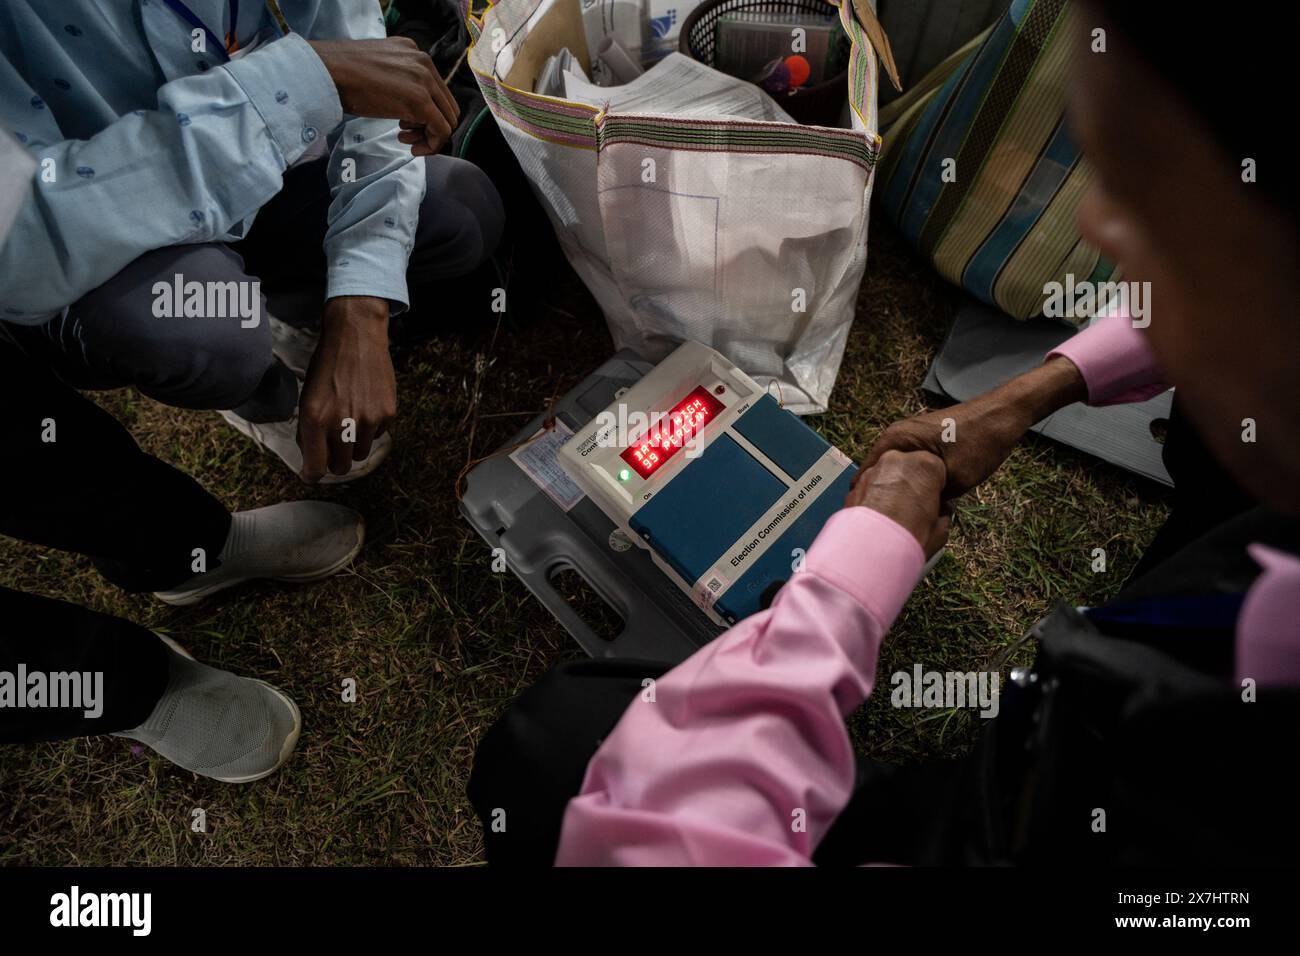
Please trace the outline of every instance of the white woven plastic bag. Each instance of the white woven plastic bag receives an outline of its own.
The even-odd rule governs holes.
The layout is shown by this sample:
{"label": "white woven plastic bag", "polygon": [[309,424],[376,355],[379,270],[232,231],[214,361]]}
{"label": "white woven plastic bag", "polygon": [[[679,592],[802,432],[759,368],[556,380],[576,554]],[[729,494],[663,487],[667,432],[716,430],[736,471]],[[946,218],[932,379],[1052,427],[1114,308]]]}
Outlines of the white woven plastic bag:
{"label": "white woven plastic bag", "polygon": [[591,74],[578,0],[500,0],[478,19],[471,16],[469,63],[505,137],[551,219],[564,252],[605,313],[617,348],[630,347],[650,360],[660,359],[686,338],[721,351],[798,414],[824,411],[833,389],[865,264],[868,210],[873,170],[880,144],[876,129],[877,60],[851,9],[840,9],[840,19],[851,42],[848,92],[853,128],[845,129],[694,115],[689,101],[652,115],[543,96],[530,91],[547,57],[566,44]]}

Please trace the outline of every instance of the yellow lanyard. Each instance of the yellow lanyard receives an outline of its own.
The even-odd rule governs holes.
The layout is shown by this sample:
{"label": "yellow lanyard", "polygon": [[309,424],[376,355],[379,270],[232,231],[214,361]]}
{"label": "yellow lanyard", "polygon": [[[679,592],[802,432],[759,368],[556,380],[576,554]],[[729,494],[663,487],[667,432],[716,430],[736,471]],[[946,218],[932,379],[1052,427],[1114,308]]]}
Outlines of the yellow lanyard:
{"label": "yellow lanyard", "polygon": [[278,0],[266,0],[265,4],[283,35],[288,35],[291,30],[281,10]]}

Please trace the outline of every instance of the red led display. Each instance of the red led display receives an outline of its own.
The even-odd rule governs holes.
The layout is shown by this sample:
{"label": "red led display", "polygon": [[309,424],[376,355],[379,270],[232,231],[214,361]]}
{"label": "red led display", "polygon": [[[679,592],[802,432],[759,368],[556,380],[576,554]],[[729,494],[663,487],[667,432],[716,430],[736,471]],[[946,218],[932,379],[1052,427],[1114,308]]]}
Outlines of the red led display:
{"label": "red led display", "polygon": [[649,477],[683,447],[693,436],[704,428],[726,407],[701,385],[672,408],[665,417],[656,422],[640,440],[620,453],[620,457],[643,478]]}

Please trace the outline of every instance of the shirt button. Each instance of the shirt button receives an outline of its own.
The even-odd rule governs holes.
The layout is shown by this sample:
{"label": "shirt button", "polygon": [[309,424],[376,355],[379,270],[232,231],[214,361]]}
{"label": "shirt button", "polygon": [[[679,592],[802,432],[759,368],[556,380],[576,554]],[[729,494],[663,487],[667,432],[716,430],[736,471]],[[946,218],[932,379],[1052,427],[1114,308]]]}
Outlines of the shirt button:
{"label": "shirt button", "polygon": [[313,126],[307,126],[302,129],[302,141],[309,144],[314,142],[318,135],[318,131]]}

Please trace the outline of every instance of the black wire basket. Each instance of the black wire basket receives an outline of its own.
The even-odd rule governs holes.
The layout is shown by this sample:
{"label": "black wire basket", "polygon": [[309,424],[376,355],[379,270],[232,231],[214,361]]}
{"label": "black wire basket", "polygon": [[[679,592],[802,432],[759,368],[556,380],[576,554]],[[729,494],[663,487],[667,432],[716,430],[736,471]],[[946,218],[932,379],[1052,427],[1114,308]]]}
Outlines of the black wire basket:
{"label": "black wire basket", "polygon": [[[837,8],[824,0],[713,0],[697,7],[688,15],[680,32],[679,51],[704,64],[721,69],[715,62],[716,29],[719,18],[726,14],[739,12],[754,13],[806,14],[812,17],[838,16]],[[773,97],[782,108],[799,122],[808,125],[838,126],[847,96],[848,72],[846,68],[815,85],[802,87]]]}

